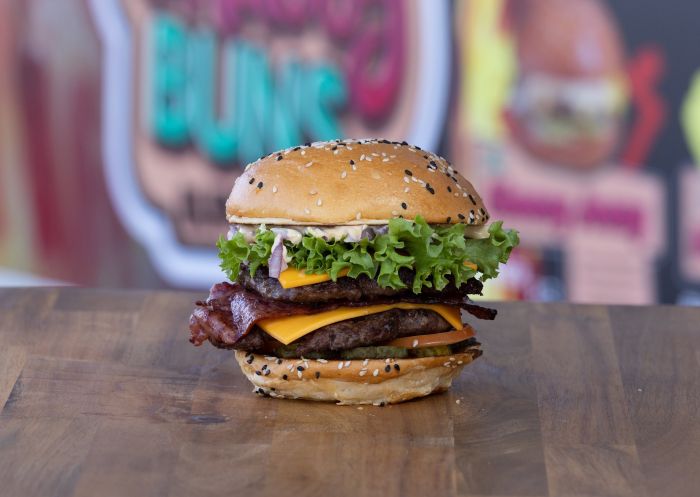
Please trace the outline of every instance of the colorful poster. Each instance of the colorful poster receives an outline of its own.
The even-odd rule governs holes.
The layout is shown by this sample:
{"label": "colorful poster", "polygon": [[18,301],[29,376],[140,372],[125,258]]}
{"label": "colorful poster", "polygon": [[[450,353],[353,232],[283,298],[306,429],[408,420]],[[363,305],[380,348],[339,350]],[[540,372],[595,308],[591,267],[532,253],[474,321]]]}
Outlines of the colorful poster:
{"label": "colorful poster", "polygon": [[[588,1],[534,0],[512,1],[474,0],[458,4],[458,21],[464,28],[459,39],[461,78],[458,109],[450,150],[458,168],[477,181],[493,216],[521,228],[524,246],[541,255],[535,258],[527,288],[549,288],[540,298],[564,298],[578,302],[652,303],[657,299],[655,264],[666,248],[665,217],[665,192],[662,184],[637,164],[632,168],[621,152],[632,149],[634,136],[625,117],[628,107],[634,104],[635,78],[629,72],[624,45],[614,19],[602,2]],[[517,288],[491,288],[494,296],[517,294],[524,291]],[[556,264],[541,264],[545,259],[556,259]]]}
{"label": "colorful poster", "polygon": [[103,115],[102,135],[106,181],[116,212],[131,235],[145,247],[160,276],[176,286],[201,286],[220,278],[213,242],[225,229],[222,206],[242,166],[270,152],[307,142],[350,136],[406,140],[436,150],[446,113],[450,76],[450,28],[447,2],[384,0],[369,2],[266,2],[216,1],[205,4],[196,1],[94,0],[89,3],[104,46]]}

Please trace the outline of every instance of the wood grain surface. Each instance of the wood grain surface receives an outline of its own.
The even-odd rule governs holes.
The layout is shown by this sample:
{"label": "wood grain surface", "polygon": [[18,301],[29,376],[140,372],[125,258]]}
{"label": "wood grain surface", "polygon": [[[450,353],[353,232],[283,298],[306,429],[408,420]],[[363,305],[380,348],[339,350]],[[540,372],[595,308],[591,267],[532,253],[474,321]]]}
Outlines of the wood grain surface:
{"label": "wood grain surface", "polygon": [[700,309],[665,307],[614,307],[555,304],[502,303],[497,321],[477,324],[485,355],[465,370],[450,392],[396,406],[359,408],[257,397],[239,372],[231,353],[206,345],[197,349],[188,343],[187,320],[196,294],[167,292],[96,291],[85,289],[0,289],[0,496],[212,496],[217,495],[352,496],[695,496],[700,495]]}

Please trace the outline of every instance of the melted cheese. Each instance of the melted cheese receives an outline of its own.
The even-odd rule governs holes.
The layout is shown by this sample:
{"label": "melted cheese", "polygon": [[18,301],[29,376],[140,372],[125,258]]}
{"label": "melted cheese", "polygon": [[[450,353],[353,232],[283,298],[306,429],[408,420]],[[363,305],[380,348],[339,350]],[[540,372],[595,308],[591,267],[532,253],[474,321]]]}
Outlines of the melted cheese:
{"label": "melted cheese", "polygon": [[[315,284],[330,281],[330,275],[326,274],[307,274],[304,269],[299,269],[289,268],[280,273],[278,280],[283,288],[286,289]],[[347,269],[339,272],[339,277],[347,276],[348,271]]]}
{"label": "melted cheese", "polygon": [[324,326],[338,322],[394,309],[428,309],[437,313],[457,330],[462,329],[461,315],[459,307],[436,304],[415,304],[403,303],[374,305],[358,307],[345,307],[310,315],[300,315],[260,321],[256,324],[274,338],[286,345]]}

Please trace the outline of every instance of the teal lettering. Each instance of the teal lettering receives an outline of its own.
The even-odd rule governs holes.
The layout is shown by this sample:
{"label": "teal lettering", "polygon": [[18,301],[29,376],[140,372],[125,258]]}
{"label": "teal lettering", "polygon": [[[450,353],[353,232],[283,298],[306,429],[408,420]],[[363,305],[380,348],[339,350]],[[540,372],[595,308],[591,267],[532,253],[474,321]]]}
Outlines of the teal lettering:
{"label": "teal lettering", "polygon": [[155,63],[151,80],[151,99],[150,125],[154,136],[162,145],[178,147],[188,144],[188,129],[185,108],[185,93],[187,85],[185,72],[186,62],[185,58],[187,43],[187,32],[184,24],[174,17],[166,14],[155,14],[151,41],[153,48],[153,59]]}
{"label": "teal lettering", "polygon": [[234,84],[235,72],[230,69],[237,63],[237,54],[234,46],[226,46],[223,53],[224,79],[221,91],[221,114],[217,114],[217,41],[215,33],[211,29],[202,28],[194,31],[190,36],[188,51],[187,113],[193,140],[206,157],[220,165],[233,163],[238,149],[238,135],[236,131],[236,103],[227,90]]}
{"label": "teal lettering", "polygon": [[221,167],[227,168],[236,163],[248,163],[271,151],[291,147],[304,141],[326,140],[342,136],[337,114],[347,102],[348,93],[347,85],[339,71],[328,65],[308,66],[291,57],[282,62],[274,76],[270,61],[263,49],[241,39],[228,39],[222,43],[213,30],[206,27],[188,28],[184,23],[171,15],[157,14],[154,18],[152,44],[152,61],[150,129],[155,138],[162,146],[179,148],[191,142],[203,156]]}
{"label": "teal lettering", "polygon": [[326,140],[341,137],[342,133],[335,115],[336,111],[344,105],[347,100],[347,87],[340,73],[332,67],[320,65],[309,70],[306,87],[306,100],[309,104],[307,120],[308,133],[318,140]]}

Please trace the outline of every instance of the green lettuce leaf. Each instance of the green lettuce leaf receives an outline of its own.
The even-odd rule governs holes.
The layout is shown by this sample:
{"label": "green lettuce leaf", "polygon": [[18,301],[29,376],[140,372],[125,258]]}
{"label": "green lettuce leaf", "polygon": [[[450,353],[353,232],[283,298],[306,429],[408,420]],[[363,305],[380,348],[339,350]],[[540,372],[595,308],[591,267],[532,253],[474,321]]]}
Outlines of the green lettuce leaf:
{"label": "green lettuce leaf", "polygon": [[[431,226],[420,215],[413,221],[397,218],[389,220],[387,233],[377,236],[373,239],[350,243],[343,240],[329,241],[309,235],[304,235],[300,244],[285,242],[289,266],[315,274],[329,274],[334,282],[342,271],[348,270],[347,276],[354,278],[363,275],[376,279],[379,285],[385,288],[400,289],[407,287],[398,275],[400,268],[412,269],[416,274],[410,286],[413,293],[420,293],[424,287],[442,290],[453,280],[458,287],[477,275],[483,281],[497,276],[499,264],[506,263],[512,250],[519,242],[517,230],[503,230],[501,221],[492,223],[489,228],[489,237],[484,239],[465,239],[465,225]],[[231,280],[236,280],[243,264],[247,265],[252,275],[259,267],[267,264],[275,236],[273,232],[263,226],[257,231],[254,243],[247,243],[239,232],[230,241],[221,236],[217,244],[222,268]],[[476,269],[464,262],[475,264]]]}

